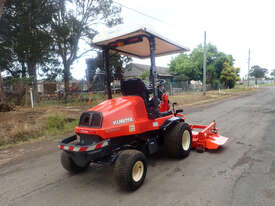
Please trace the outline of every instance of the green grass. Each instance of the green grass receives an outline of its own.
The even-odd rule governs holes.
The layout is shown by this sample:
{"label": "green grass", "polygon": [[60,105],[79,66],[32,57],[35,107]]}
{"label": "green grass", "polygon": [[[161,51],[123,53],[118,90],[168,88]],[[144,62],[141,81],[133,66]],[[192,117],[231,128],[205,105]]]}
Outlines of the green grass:
{"label": "green grass", "polygon": [[248,88],[244,86],[236,86],[235,88],[229,89],[224,89],[220,90],[221,92],[230,93],[245,92],[254,91],[257,89],[255,88]]}
{"label": "green grass", "polygon": [[54,115],[56,116],[49,116],[47,120],[47,125],[45,129],[44,130],[44,135],[54,135],[63,134],[74,130],[74,127],[78,125],[78,119],[68,118],[65,117],[59,114]]}

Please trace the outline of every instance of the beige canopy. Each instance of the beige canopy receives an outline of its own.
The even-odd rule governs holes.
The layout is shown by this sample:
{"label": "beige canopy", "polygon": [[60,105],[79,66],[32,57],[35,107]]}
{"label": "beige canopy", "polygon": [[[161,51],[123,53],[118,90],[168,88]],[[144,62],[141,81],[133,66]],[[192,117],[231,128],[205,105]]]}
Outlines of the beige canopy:
{"label": "beige canopy", "polygon": [[111,49],[111,52],[117,52],[124,55],[136,57],[141,58],[146,58],[150,57],[150,51],[149,42],[146,36],[150,37],[151,36],[155,36],[155,56],[159,56],[171,54],[180,52],[189,51],[189,48],[179,45],[179,44],[167,39],[147,28],[142,27],[131,30],[115,32],[102,35],[97,35],[94,39],[93,46],[101,48],[107,45],[112,42],[114,42],[121,39],[125,39],[130,37],[134,37],[138,35],[142,35],[142,41],[132,44],[123,45],[119,46],[114,49]]}

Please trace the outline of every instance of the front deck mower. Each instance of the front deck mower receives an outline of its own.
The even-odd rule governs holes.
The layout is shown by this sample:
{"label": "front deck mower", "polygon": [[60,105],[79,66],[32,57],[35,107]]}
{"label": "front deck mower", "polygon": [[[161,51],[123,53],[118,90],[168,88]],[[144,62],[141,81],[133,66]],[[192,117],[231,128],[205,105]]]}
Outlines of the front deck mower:
{"label": "front deck mower", "polygon": [[[61,159],[62,166],[71,173],[76,173],[84,170],[88,167],[90,163],[97,163],[114,165],[114,175],[119,185],[126,190],[135,190],[141,186],[145,178],[147,169],[147,162],[146,157],[157,152],[163,146],[169,157],[177,158],[184,158],[188,156],[192,148],[202,152],[206,149],[216,149],[221,145],[225,144],[228,138],[219,135],[214,121],[208,126],[187,124],[182,110],[174,110],[175,103],[170,107],[168,99],[168,94],[162,89],[165,82],[164,80],[158,80],[155,65],[155,57],[158,56],[180,52],[188,51],[188,48],[184,47],[165,38],[145,28],[140,28],[131,31],[110,36],[99,36],[92,46],[101,49],[103,53],[104,67],[106,74],[106,86],[109,99],[83,113],[80,118],[79,124],[75,129],[75,135],[64,139],[60,142],[59,147],[62,150]],[[109,56],[115,53],[141,58],[151,58],[150,77],[150,85],[146,86],[142,80],[136,78],[123,80],[121,82],[121,97],[112,98],[110,83]]]}

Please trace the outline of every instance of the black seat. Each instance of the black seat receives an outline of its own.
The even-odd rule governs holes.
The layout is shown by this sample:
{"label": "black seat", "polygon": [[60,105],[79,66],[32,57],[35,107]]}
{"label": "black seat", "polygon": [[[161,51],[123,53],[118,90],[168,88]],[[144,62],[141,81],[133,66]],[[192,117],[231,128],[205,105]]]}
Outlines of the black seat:
{"label": "black seat", "polygon": [[135,78],[131,78],[133,79],[121,80],[121,91],[123,96],[141,96],[144,100],[146,105],[149,101],[149,93],[144,83],[141,79]]}
{"label": "black seat", "polygon": [[149,96],[150,92],[146,87],[144,83],[141,79],[136,78],[132,78],[132,79],[125,80],[121,80],[121,92],[123,96],[139,96],[143,98],[148,115],[148,116],[150,119],[154,119],[161,116],[161,117],[169,115],[173,114],[172,113],[171,111],[160,113],[159,110],[154,107],[154,99],[149,100]]}

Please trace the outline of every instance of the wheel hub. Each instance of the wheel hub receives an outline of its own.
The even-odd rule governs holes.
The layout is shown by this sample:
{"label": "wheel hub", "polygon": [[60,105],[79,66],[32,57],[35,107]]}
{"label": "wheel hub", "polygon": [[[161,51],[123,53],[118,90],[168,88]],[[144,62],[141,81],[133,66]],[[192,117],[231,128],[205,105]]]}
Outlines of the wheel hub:
{"label": "wheel hub", "polygon": [[182,136],[182,147],[186,152],[189,148],[190,144],[190,134],[188,130],[185,130]]}
{"label": "wheel hub", "polygon": [[136,182],[140,181],[143,175],[144,171],[144,165],[142,161],[137,161],[134,165],[132,171],[132,177],[135,182]]}

